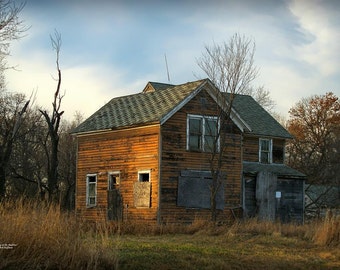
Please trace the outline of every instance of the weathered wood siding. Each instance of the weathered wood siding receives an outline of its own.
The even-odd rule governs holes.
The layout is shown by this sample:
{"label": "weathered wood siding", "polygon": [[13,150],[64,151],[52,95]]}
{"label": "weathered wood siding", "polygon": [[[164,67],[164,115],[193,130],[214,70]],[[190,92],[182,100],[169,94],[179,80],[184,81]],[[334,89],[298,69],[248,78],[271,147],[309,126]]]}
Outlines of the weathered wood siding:
{"label": "weathered wood siding", "polygon": [[[244,161],[255,162],[259,162],[259,138],[261,137],[250,136],[244,135],[243,142],[243,159]],[[283,156],[284,156],[285,140],[283,139],[275,139],[277,138],[273,139],[273,163],[284,163]]]}
{"label": "weathered wood siding", "polygon": [[[161,222],[168,223],[189,223],[196,219],[209,219],[212,212],[208,209],[192,209],[177,205],[178,181],[182,170],[210,171],[209,163],[210,153],[186,151],[186,146],[187,114],[208,115],[212,116],[216,115],[216,103],[203,91],[194,98],[184,107],[176,113],[165,123],[161,127],[162,144],[161,157],[161,199],[160,206]],[[231,132],[225,135],[228,146],[223,156],[223,171],[227,174],[223,184],[224,186],[225,206],[224,210],[219,210],[218,220],[228,220],[233,219],[231,209],[238,207],[241,203],[241,172],[242,168],[241,161],[241,135],[239,130],[233,125],[228,128]]]}
{"label": "weathered wood siding", "polygon": [[252,218],[256,216],[258,212],[258,210],[256,198],[256,177],[244,176],[244,216],[248,218]]}
{"label": "weathered wood siding", "polygon": [[276,215],[276,218],[280,219],[283,223],[291,222],[304,223],[304,180],[287,179],[279,178],[277,185],[277,190],[281,192],[281,198],[278,202],[278,207]]}
{"label": "weathered wood siding", "polygon": [[[266,172],[261,172],[256,176],[244,176],[245,184],[245,207],[244,211],[246,217],[250,217],[259,216],[259,218],[273,220],[274,218],[284,223],[290,222],[303,223],[304,217],[304,181],[297,179],[287,179],[273,175],[271,176]],[[276,198],[276,192],[280,192],[281,198]]]}
{"label": "weathered wood siding", "polygon": [[256,194],[258,214],[258,218],[261,220],[265,220],[274,221],[275,219],[276,200],[275,196],[277,188],[277,175],[269,172],[264,172],[262,171],[257,174],[256,185]]}
{"label": "weathered wood siding", "polygon": [[[79,216],[88,220],[98,221],[107,219],[107,214],[108,198],[107,194],[108,184],[108,173],[114,171],[120,171],[120,183],[118,187],[122,198],[123,212],[123,220],[132,220],[156,222],[158,206],[159,174],[158,166],[159,162],[159,125],[154,125],[148,127],[134,128],[126,130],[114,131],[78,136],[77,182],[76,191],[76,211]],[[140,208],[134,206],[134,183],[138,181],[138,171],[150,169],[151,173],[150,185],[151,183],[150,207]],[[86,203],[86,174],[97,174],[97,205],[91,208],[87,208]]]}

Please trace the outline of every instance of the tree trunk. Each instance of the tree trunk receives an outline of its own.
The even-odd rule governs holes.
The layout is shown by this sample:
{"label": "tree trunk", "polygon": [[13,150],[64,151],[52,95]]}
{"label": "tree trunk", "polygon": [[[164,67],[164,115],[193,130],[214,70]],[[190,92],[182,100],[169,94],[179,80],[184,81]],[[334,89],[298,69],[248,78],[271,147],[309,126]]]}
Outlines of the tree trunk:
{"label": "tree trunk", "polygon": [[58,181],[58,137],[56,136],[51,136],[51,141],[52,145],[51,154],[50,166],[48,174],[48,179],[49,199],[53,201],[53,198],[58,189],[57,185]]}
{"label": "tree trunk", "polygon": [[217,217],[217,204],[216,197],[217,191],[215,186],[214,183],[211,191],[211,219],[214,223],[216,221]]}
{"label": "tree trunk", "polygon": [[1,164],[0,169],[0,200],[4,199],[5,198],[6,190],[6,175],[5,168],[3,164]]}

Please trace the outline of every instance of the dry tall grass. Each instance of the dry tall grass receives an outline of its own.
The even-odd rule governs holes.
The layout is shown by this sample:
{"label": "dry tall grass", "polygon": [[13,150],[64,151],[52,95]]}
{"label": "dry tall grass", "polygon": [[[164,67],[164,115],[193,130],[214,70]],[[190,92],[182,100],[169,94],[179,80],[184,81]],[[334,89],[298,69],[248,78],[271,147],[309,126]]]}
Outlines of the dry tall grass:
{"label": "dry tall grass", "polygon": [[323,222],[322,222],[317,226],[313,239],[315,243],[325,246],[325,245],[330,246],[340,246],[340,216],[334,216],[332,211],[328,211],[326,217]]}
{"label": "dry tall grass", "polygon": [[80,222],[77,222],[74,215],[69,215],[61,212],[57,206],[48,206],[40,204],[36,202],[25,202],[22,200],[15,202],[1,202],[0,207],[0,269],[98,269],[102,268],[105,269],[107,265],[114,266],[117,262],[117,258],[111,254],[115,254],[113,238],[102,232],[98,232]]}
{"label": "dry tall grass", "polygon": [[173,224],[163,225],[149,225],[125,222],[121,223],[104,223],[90,224],[77,220],[74,215],[61,212],[59,206],[49,206],[30,201],[19,200],[15,202],[1,202],[0,207],[0,269],[114,269],[118,269],[120,235],[155,235],[178,234],[189,234],[214,236],[228,238],[243,235],[266,235],[276,237],[294,237],[310,241],[322,246],[340,246],[340,217],[328,215],[324,221],[317,221],[303,225],[263,222],[253,219],[236,223],[230,226],[223,225],[219,226],[207,221],[198,219],[190,225],[177,225]]}

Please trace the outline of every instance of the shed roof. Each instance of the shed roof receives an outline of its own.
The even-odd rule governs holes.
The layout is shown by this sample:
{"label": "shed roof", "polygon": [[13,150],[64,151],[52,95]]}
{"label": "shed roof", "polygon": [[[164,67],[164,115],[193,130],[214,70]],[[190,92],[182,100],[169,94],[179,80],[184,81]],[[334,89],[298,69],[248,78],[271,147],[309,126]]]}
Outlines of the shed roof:
{"label": "shed roof", "polygon": [[274,164],[276,163],[267,164],[256,162],[250,162],[244,161],[243,164],[243,172],[246,174],[255,175],[259,172],[261,171],[265,171],[270,172],[275,174],[279,177],[284,177],[300,179],[305,179],[306,175],[286,165],[282,164]]}

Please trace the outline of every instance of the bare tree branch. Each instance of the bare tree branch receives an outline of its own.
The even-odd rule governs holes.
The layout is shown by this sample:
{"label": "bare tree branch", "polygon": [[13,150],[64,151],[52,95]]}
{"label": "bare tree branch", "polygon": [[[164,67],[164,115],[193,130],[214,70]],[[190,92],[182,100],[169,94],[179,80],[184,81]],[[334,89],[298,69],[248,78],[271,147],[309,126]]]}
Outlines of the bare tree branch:
{"label": "bare tree branch", "polygon": [[215,43],[211,46],[205,46],[205,50],[201,57],[197,61],[198,66],[205,72],[208,77],[219,90],[217,94],[218,103],[222,105],[218,110],[218,120],[213,128],[216,132],[211,129],[209,132],[215,135],[212,149],[209,161],[212,179],[212,183],[210,187],[211,215],[213,221],[216,221],[217,215],[217,194],[225,178],[222,171],[224,156],[227,150],[227,133],[231,133],[233,130],[228,130],[231,125],[230,118],[232,111],[232,106],[234,95],[242,93],[249,89],[251,82],[258,76],[258,70],[254,65],[255,44],[252,40],[238,34],[234,34],[229,41],[220,45]]}
{"label": "bare tree branch", "polygon": [[40,110],[46,121],[48,128],[49,132],[48,132],[51,143],[51,147],[50,151],[48,155],[48,189],[50,194],[50,200],[52,200],[52,195],[56,193],[58,189],[58,156],[59,134],[59,129],[61,118],[64,112],[65,111],[60,111],[63,95],[60,94],[61,83],[62,81],[61,71],[59,65],[59,60],[61,45],[61,34],[55,31],[54,37],[50,36],[51,40],[52,46],[56,53],[56,65],[58,77],[57,81],[57,85],[52,104],[52,112],[51,117],[46,110]]}

